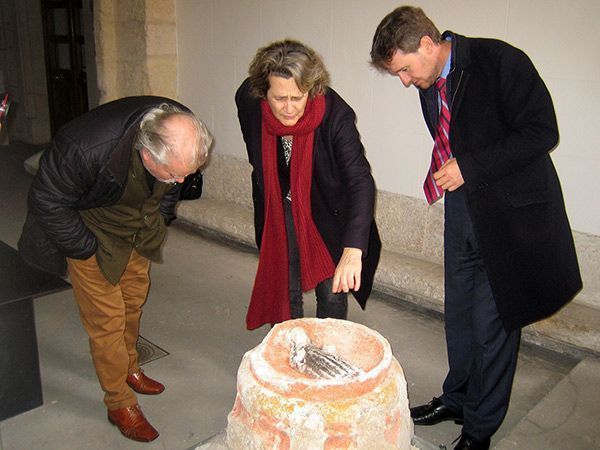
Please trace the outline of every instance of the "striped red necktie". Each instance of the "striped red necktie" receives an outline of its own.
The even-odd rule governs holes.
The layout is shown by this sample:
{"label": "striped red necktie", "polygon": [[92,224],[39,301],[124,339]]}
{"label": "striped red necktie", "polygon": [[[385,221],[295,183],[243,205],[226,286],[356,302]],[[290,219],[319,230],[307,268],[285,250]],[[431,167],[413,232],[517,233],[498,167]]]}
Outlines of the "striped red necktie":
{"label": "striped red necktie", "polygon": [[446,97],[446,78],[439,78],[435,84],[439,92],[441,105],[440,109],[439,120],[435,135],[434,144],[430,168],[427,174],[423,187],[425,195],[429,204],[432,204],[443,196],[444,192],[442,188],[437,185],[432,175],[452,156],[449,141],[450,115]]}

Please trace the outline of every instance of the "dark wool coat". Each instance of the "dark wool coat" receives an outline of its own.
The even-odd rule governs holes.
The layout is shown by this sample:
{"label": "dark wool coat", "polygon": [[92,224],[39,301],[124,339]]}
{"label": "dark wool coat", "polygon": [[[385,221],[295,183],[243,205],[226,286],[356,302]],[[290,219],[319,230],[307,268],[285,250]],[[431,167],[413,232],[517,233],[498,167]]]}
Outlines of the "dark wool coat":
{"label": "dark wool coat", "polygon": [[[447,79],[451,106],[450,144],[465,182],[463,187],[475,233],[500,315],[506,330],[516,329],[553,314],[571,299],[580,289],[582,285],[571,229],[567,218],[559,180],[549,154],[558,142],[558,128],[550,94],[526,53],[501,41],[489,39],[470,38],[447,32],[443,36],[452,36],[452,68]],[[421,102],[425,120],[433,136],[437,122],[437,97],[434,87],[421,92]]]}
{"label": "dark wool coat", "polygon": [[[329,88],[326,94],[326,111],[321,125],[315,130],[311,195],[312,217],[335,264],[339,261],[344,247],[360,248],[363,253],[363,265],[360,291],[352,292],[363,309],[372,288],[374,275],[380,255],[381,244],[374,218],[375,187],[355,123],[355,113],[334,90]],[[260,248],[264,222],[264,184],[262,163],[260,99],[249,96],[249,83],[247,79],[240,87],[235,95],[239,121],[247,149],[249,161],[253,168],[252,179],[256,244]]]}
{"label": "dark wool coat", "polygon": [[[64,125],[57,133],[51,145],[42,155],[39,170],[32,184],[28,199],[28,215],[19,244],[19,249],[24,258],[31,264],[55,273],[65,270],[64,258],[85,259],[96,253],[97,243],[94,235],[85,225],[77,211],[112,205],[119,200],[126,186],[132,150],[141,119],[148,110],[163,103],[173,104],[186,111],[186,107],[170,99],[150,96],[140,96],[121,99],[100,106]],[[160,211],[168,223],[174,219],[180,186],[175,186],[161,200]]]}

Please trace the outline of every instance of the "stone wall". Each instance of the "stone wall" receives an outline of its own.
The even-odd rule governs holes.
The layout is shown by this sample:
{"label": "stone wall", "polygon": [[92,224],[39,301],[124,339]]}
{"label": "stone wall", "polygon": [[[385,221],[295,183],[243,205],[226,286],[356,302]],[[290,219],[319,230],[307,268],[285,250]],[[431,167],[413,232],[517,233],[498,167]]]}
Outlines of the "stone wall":
{"label": "stone wall", "polygon": [[175,8],[173,0],[94,0],[94,19],[97,69],[98,73],[98,85],[100,92],[100,104],[122,97],[136,95],[157,95],[177,99],[177,58]]}
{"label": "stone wall", "polygon": [[[443,280],[443,208],[440,204],[429,208],[425,201],[379,190],[377,198],[376,217],[383,244],[383,252],[375,279],[375,289],[386,294],[411,302],[428,309],[442,312],[444,295]],[[246,160],[213,153],[205,173],[203,197],[199,201],[181,202],[178,209],[179,221],[205,232],[233,242],[254,247],[253,213],[251,199],[250,166]],[[574,232],[584,284],[584,288],[572,302],[552,317],[528,327],[524,331],[524,339],[551,349],[573,353],[582,352],[600,353],[600,236]]]}

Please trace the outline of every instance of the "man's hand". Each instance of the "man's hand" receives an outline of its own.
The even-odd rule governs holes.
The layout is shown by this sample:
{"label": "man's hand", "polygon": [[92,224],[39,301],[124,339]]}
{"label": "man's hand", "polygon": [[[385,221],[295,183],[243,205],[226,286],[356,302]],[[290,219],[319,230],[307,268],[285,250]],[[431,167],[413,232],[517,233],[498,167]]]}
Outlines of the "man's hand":
{"label": "man's hand", "polygon": [[362,264],[362,250],[355,248],[345,247],[342,255],[334,273],[332,291],[333,293],[348,292],[351,290],[357,291],[360,289]]}
{"label": "man's hand", "polygon": [[454,191],[464,184],[464,180],[456,159],[455,158],[451,158],[442,165],[438,171],[433,174],[433,178],[436,180],[436,184],[443,189],[449,191]]}

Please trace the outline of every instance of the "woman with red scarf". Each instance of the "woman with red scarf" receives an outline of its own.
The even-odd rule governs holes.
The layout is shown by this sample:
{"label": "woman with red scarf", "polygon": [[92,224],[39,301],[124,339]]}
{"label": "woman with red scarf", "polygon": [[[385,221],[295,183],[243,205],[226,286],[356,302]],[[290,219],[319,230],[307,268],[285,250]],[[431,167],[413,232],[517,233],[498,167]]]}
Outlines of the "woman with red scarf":
{"label": "woman with red scarf", "polygon": [[381,244],[374,218],[375,187],[355,123],[355,113],[336,92],[328,86],[329,76],[320,57],[311,49],[297,41],[286,40],[273,43],[258,50],[249,68],[249,78],[245,80],[236,93],[238,116],[250,163],[253,167],[252,178],[256,241],[260,251],[258,268],[246,322],[249,330],[267,323],[272,325],[293,318],[303,317],[302,293],[315,288],[317,303],[317,317],[347,319],[347,293],[351,291],[363,309],[372,288],[374,273],[379,259]]}

